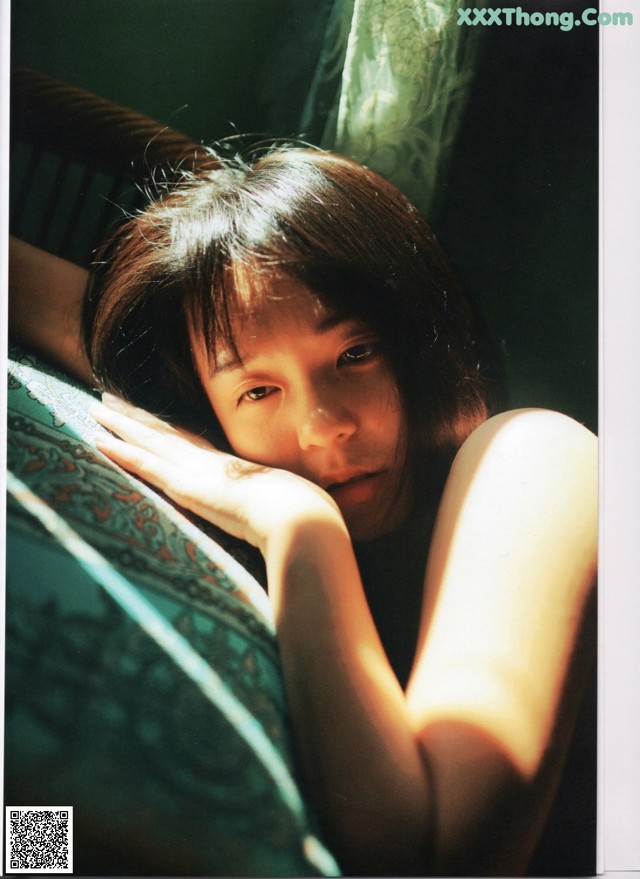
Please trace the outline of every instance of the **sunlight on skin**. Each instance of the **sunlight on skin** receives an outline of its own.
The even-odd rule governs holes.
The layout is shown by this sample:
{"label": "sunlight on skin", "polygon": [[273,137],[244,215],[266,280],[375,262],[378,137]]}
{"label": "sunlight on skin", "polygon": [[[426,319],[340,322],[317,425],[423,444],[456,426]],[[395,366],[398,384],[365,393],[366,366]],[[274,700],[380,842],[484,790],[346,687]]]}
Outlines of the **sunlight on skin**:
{"label": "sunlight on skin", "polygon": [[[394,840],[403,840],[411,870],[421,859],[431,820],[437,820],[435,865],[443,871],[458,863],[460,839],[480,858],[487,856],[510,874],[524,865],[553,789],[555,768],[542,761],[553,732],[555,753],[561,754],[573,720],[564,689],[594,572],[596,440],[564,415],[525,410],[493,418],[473,434],[456,457],[438,516],[427,573],[422,635],[406,699],[391,671],[369,614],[345,525],[327,492],[289,472],[262,467],[248,480],[230,477],[226,461],[235,460],[144,414],[120,403],[108,414],[97,411],[101,421],[139,446],[109,440],[104,448],[112,458],[167,491],[175,500],[260,547],[264,553],[294,726],[305,731],[302,742],[306,774],[344,855],[358,842],[358,855],[368,864],[370,850],[394,851]],[[520,827],[517,844],[484,845],[502,832],[506,816]],[[276,494],[288,502],[273,506]],[[331,734],[340,723],[341,737]]]}
{"label": "sunlight on skin", "polygon": [[241,287],[242,313],[234,322],[234,338],[241,361],[230,350],[217,350],[213,364],[207,355],[201,334],[192,333],[192,343],[200,379],[226,437],[238,457],[266,466],[285,469],[328,490],[340,507],[353,539],[368,539],[394,529],[407,514],[410,488],[404,468],[405,446],[403,418],[396,388],[375,334],[357,319],[338,319],[301,282],[285,275],[271,275],[251,290]]}
{"label": "sunlight on skin", "polygon": [[[510,555],[507,548],[520,544],[522,524],[516,514],[506,518],[497,510],[505,549],[498,578],[493,554],[485,559],[491,578],[509,584],[496,589],[495,600],[488,602],[486,585],[473,587],[483,582],[476,552],[472,561],[457,548],[472,536],[476,547],[481,547],[495,526],[493,515],[475,500],[487,491],[486,481],[498,495],[513,496],[514,485],[500,485],[500,479],[511,480],[512,470],[502,471],[500,443],[514,446],[503,423],[515,418],[513,413],[491,421],[470,440],[454,465],[454,485],[465,486],[463,493],[448,490],[443,499],[427,576],[429,631],[426,641],[426,660],[411,682],[408,696],[422,727],[444,719],[454,719],[479,727],[500,742],[506,755],[524,778],[534,775],[551,730],[574,637],[566,639],[567,627],[575,633],[580,621],[573,599],[556,603],[553,625],[545,615],[536,616],[536,607],[552,602],[557,582],[565,583],[564,591],[586,593],[593,578],[593,569],[574,564],[586,531],[593,525],[587,515],[582,529],[567,535],[557,524],[570,520],[574,511],[563,507],[555,497],[553,509],[548,509],[551,485],[570,480],[581,481],[593,462],[593,437],[584,430],[583,460],[573,452],[573,468],[565,460],[549,457],[554,466],[545,468],[546,479],[522,480],[518,494],[518,508],[540,508],[547,527],[524,542],[526,553]],[[107,426],[140,443],[147,430],[158,431],[152,443],[184,436],[206,452],[210,447],[204,441],[166,425],[106,394],[107,408],[97,406],[94,412]],[[535,421],[544,426],[551,421],[574,434],[576,425],[562,416],[535,411],[527,414],[525,429],[521,412],[509,430],[520,430],[525,456],[537,441]],[[536,592],[528,595],[519,588],[520,571],[536,564],[542,546],[548,555],[554,551],[553,531],[558,531],[559,560],[538,583]],[[98,440],[103,449],[130,468],[134,467],[136,452],[104,437]],[[373,650],[368,657],[365,643],[362,661],[379,663],[380,655]],[[504,427],[497,443],[494,438],[497,423]],[[483,600],[474,600],[474,590],[482,588]],[[481,446],[487,434],[493,441],[486,449]],[[129,421],[124,413],[136,414],[137,422]],[[567,539],[576,545],[566,553]],[[546,443],[556,439],[553,431]]]}
{"label": "sunlight on skin", "polygon": [[[423,627],[424,663],[410,684],[409,699],[422,724],[452,718],[478,726],[498,741],[522,777],[531,778],[538,767],[551,732],[581,617],[596,574],[591,542],[597,526],[597,441],[586,429],[555,413],[532,410],[496,417],[475,432],[454,464],[450,486],[443,497],[427,573],[427,594],[430,598],[428,635]],[[505,499],[507,510],[478,503],[490,491],[494,497]],[[475,546],[473,557],[459,549],[471,539]],[[531,479],[527,472],[537,457],[541,464]],[[505,453],[514,459],[508,467],[502,466]],[[540,572],[534,585],[527,572]],[[580,511],[575,508],[575,498],[582,498]],[[553,607],[553,615],[540,610]],[[482,547],[492,547],[483,557]]]}

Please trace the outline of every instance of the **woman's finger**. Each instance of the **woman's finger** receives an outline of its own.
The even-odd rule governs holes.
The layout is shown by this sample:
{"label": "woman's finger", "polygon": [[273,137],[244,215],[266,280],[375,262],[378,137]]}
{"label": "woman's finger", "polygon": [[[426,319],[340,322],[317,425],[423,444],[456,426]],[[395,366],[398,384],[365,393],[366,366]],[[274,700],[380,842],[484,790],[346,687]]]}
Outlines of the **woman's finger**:
{"label": "woman's finger", "polygon": [[144,425],[157,431],[166,433],[171,435],[181,433],[177,428],[146,410],[135,406],[116,396],[108,392],[102,393],[102,405],[107,411],[118,413],[142,425]]}
{"label": "woman's finger", "polygon": [[129,416],[129,415],[100,403],[96,403],[91,406],[90,413],[97,422],[128,442],[149,450],[159,451],[161,445],[165,445],[169,435],[165,429],[157,426],[152,427],[140,420]]}
{"label": "woman's finger", "polygon": [[105,454],[113,461],[134,474],[150,481],[159,487],[163,477],[161,470],[162,459],[147,450],[111,435],[100,433],[96,433],[94,440],[97,449]]}
{"label": "woman's finger", "polygon": [[202,437],[182,429],[176,428],[146,411],[126,403],[111,395],[104,395],[104,403],[94,403],[90,411],[96,421],[124,439],[160,454],[163,448],[167,449],[167,442],[173,448],[184,443],[188,443],[200,449],[212,449],[211,444]]}
{"label": "woman's finger", "polygon": [[184,506],[192,506],[195,500],[194,483],[193,477],[187,468],[181,468],[167,458],[156,455],[151,451],[109,435],[96,435],[95,440],[96,447],[114,462],[130,472],[164,491]]}
{"label": "woman's finger", "polygon": [[217,462],[224,469],[218,470],[213,464],[220,458],[229,457],[216,452],[209,463],[205,480],[201,469],[178,466],[168,458],[159,457],[152,452],[109,435],[95,436],[96,447],[112,461],[160,490],[178,505],[199,515],[238,538],[255,542],[255,538],[247,527],[247,516],[230,500],[228,491],[224,491],[225,479],[224,461]]}
{"label": "woman's finger", "polygon": [[166,421],[146,410],[129,403],[113,394],[105,391],[102,395],[102,404],[107,410],[119,413],[139,423],[161,432],[171,435],[179,435],[187,437],[194,440],[198,440],[204,444],[208,445],[205,440],[185,430],[175,427]]}

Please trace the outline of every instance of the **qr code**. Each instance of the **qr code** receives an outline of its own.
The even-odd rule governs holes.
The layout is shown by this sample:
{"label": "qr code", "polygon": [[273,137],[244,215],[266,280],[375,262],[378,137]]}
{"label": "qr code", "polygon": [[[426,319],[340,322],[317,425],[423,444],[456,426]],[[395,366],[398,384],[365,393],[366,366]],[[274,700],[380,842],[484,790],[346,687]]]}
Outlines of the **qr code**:
{"label": "qr code", "polygon": [[6,807],[6,873],[73,873],[73,808],[65,806],[22,806],[20,807]]}

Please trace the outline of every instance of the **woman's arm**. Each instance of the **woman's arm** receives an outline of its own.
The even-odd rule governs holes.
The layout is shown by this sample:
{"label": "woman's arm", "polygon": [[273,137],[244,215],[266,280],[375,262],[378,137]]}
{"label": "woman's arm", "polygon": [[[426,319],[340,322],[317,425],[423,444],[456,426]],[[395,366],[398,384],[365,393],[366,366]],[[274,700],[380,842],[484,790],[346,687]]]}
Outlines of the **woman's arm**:
{"label": "woman's arm", "polygon": [[350,541],[340,514],[329,497],[301,479],[263,468],[229,479],[229,465],[204,446],[186,453],[184,436],[166,429],[145,434],[116,412],[100,419],[139,448],[109,440],[102,448],[117,461],[165,489],[174,499],[218,523],[260,546],[265,557],[288,698],[307,782],[323,815],[330,842],[347,873],[514,873],[523,868],[571,729],[573,683],[583,675],[587,656],[579,638],[595,572],[597,463],[594,437],[569,419],[551,413],[520,412],[490,420],[465,443],[454,464],[436,526],[426,580],[422,638],[406,697],[400,688],[383,651],[365,599]]}
{"label": "woman's arm", "polygon": [[81,340],[81,318],[84,293],[88,279],[88,271],[72,263],[50,254],[11,236],[9,248],[9,326],[11,335],[19,342],[46,356],[89,385],[92,381],[91,370]]}
{"label": "woman's arm", "polygon": [[351,872],[424,872],[502,875],[524,870],[554,788],[577,708],[580,682],[584,680],[592,651],[580,638],[595,577],[597,534],[597,445],[593,435],[569,419],[551,412],[530,411],[498,416],[476,431],[460,452],[450,475],[438,518],[427,571],[421,641],[406,697],[400,692],[380,646],[362,593],[346,535],[305,531],[275,542],[266,566],[277,601],[279,640],[289,700],[308,777],[323,808],[338,858]]}
{"label": "woman's arm", "polygon": [[[596,437],[566,416],[539,410],[522,410],[492,418],[471,435],[455,460],[440,508],[427,569],[421,641],[407,696],[408,708],[419,729],[420,743],[434,764],[439,803],[439,854],[443,871],[461,855],[456,848],[465,837],[472,849],[475,833],[488,829],[481,819],[494,796],[495,834],[506,828],[501,852],[487,852],[487,858],[502,854],[506,861],[488,864],[494,875],[525,864],[536,835],[527,841],[525,827],[535,829],[543,819],[570,738],[582,688],[595,653],[593,605],[597,550],[598,449]],[[474,761],[473,753],[484,749],[503,775],[500,785],[485,787],[483,760]]]}

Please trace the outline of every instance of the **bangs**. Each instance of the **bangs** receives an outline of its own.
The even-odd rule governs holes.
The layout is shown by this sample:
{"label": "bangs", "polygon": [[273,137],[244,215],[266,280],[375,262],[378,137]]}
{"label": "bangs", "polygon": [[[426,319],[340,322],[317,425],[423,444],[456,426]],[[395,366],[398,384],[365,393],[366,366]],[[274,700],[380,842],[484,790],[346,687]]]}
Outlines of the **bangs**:
{"label": "bangs", "polygon": [[[285,271],[280,262],[259,260],[253,255],[247,257],[246,252],[241,259],[225,265],[208,284],[203,285],[196,296],[193,291],[184,300],[192,345],[202,346],[210,363],[214,364],[222,352],[227,352],[241,364],[242,357],[237,340],[237,331],[259,315],[261,307],[266,301],[286,301],[286,297],[276,291],[286,279],[299,280],[293,273]],[[323,299],[310,289],[320,303]]]}

